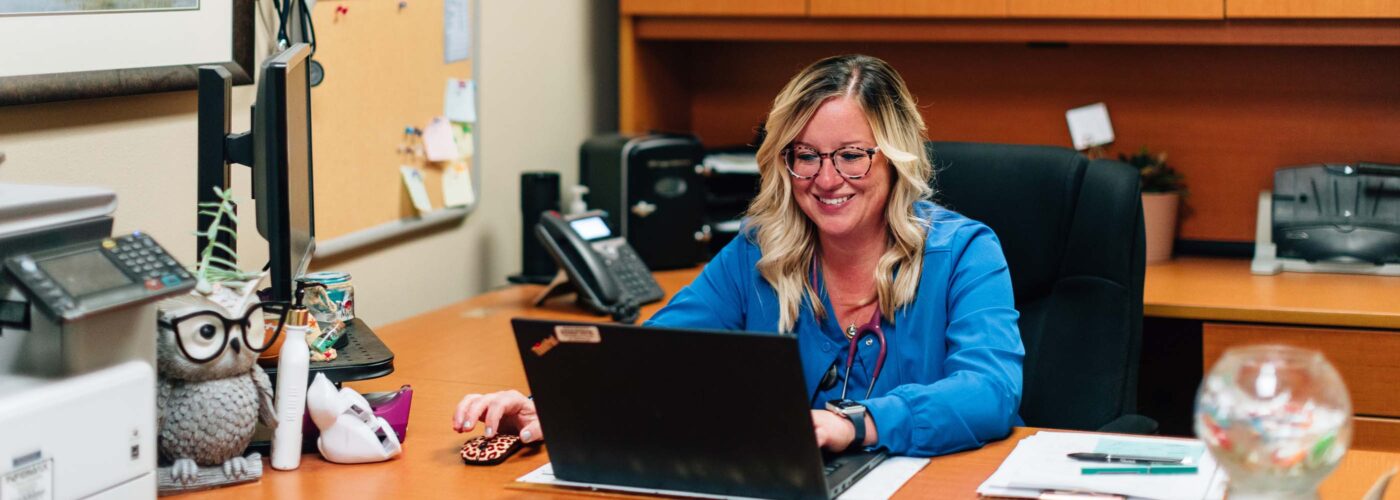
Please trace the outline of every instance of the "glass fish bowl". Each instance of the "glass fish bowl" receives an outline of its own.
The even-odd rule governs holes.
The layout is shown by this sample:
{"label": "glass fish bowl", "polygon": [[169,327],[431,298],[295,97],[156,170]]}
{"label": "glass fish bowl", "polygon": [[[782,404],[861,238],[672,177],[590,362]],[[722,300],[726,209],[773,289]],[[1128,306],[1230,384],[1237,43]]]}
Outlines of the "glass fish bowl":
{"label": "glass fish bowl", "polygon": [[1352,438],[1352,409],[1348,391],[1336,369],[1319,352],[1287,346],[1261,345],[1228,349],[1204,379],[1196,398],[1194,418],[1195,432],[1229,476],[1229,499],[1274,498],[1317,498],[1317,486],[1336,466],[1346,453]]}

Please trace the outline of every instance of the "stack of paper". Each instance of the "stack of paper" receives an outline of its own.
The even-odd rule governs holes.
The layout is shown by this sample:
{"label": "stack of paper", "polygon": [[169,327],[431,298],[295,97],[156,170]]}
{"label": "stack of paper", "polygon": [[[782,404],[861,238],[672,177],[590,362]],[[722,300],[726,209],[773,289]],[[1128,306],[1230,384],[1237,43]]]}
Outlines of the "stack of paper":
{"label": "stack of paper", "polygon": [[[1200,441],[1087,433],[1039,432],[1022,440],[993,475],[978,488],[979,495],[1022,498],[1038,498],[1047,493],[1060,492],[1095,493],[1145,499],[1223,499],[1225,476]],[[1067,453],[1083,452],[1183,458],[1183,464],[1195,464],[1198,472],[1192,474],[1084,474],[1082,469],[1110,467],[1120,465],[1078,461],[1068,458]]]}

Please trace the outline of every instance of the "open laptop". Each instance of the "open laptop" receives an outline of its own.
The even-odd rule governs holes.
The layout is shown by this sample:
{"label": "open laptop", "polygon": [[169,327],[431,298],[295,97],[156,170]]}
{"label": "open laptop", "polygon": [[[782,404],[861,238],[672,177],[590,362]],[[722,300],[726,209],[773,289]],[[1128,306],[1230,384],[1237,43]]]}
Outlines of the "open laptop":
{"label": "open laptop", "polygon": [[861,452],[824,457],[816,445],[795,336],[643,327],[515,318],[511,322],[547,443],[555,477],[568,481],[730,496],[773,498],[834,498],[885,459],[883,453]]}

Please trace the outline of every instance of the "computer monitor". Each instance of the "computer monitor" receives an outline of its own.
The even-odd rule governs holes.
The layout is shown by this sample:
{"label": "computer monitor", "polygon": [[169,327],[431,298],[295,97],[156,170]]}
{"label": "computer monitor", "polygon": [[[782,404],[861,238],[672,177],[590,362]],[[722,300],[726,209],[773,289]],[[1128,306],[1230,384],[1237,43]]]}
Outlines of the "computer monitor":
{"label": "computer monitor", "polygon": [[[292,300],[294,291],[294,281],[304,273],[311,260],[315,245],[310,106],[309,64],[310,46],[305,44],[295,44],[263,61],[259,79],[251,131],[238,134],[229,134],[230,82],[227,71],[217,66],[201,67],[199,93],[199,168],[198,201],[217,201],[211,187],[229,188],[228,163],[239,163],[253,167],[253,197],[256,201],[257,229],[268,242],[271,299]],[[200,228],[209,225],[210,216],[200,215],[197,220]],[[235,249],[233,239],[220,235],[221,243]],[[198,251],[202,251],[207,241],[201,236]]]}

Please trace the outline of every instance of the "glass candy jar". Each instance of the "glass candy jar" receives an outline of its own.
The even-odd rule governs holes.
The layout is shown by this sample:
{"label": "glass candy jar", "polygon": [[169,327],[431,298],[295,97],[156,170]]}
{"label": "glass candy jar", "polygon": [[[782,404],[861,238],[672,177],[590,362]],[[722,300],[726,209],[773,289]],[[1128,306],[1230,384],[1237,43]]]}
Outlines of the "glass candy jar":
{"label": "glass candy jar", "polygon": [[1229,348],[1204,379],[1196,399],[1194,421],[1195,432],[1207,445],[1213,456],[1229,475],[1229,498],[1316,498],[1317,485],[1334,469],[1348,449],[1352,434],[1352,408],[1347,389],[1337,371],[1319,352],[1286,346],[1264,345]]}

